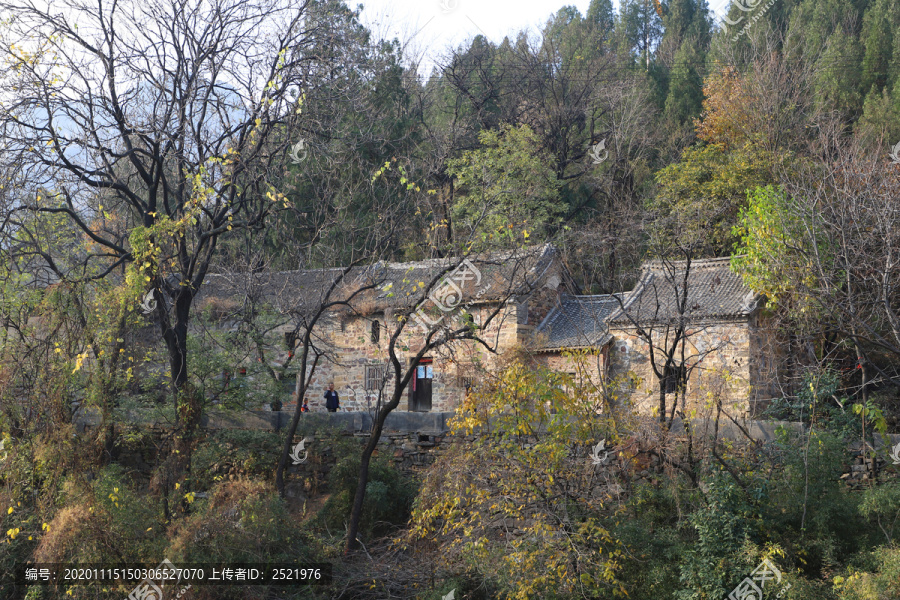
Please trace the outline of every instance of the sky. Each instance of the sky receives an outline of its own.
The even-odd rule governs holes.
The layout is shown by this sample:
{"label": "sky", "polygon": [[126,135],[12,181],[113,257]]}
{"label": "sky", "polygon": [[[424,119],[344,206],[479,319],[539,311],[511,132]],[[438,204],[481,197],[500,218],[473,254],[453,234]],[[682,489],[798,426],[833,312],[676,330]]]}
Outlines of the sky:
{"label": "sky", "polygon": [[[434,63],[448,47],[455,47],[478,34],[482,34],[497,43],[523,29],[537,31],[555,11],[566,5],[574,5],[582,14],[586,13],[591,0],[360,0],[363,5],[362,20],[375,34],[376,38],[398,39],[407,44],[407,53],[423,57],[424,67],[419,69],[421,74],[427,75]],[[730,0],[707,0],[712,12],[722,14]],[[351,0],[347,3],[354,6],[357,2]],[[618,0],[612,2],[618,10]]]}

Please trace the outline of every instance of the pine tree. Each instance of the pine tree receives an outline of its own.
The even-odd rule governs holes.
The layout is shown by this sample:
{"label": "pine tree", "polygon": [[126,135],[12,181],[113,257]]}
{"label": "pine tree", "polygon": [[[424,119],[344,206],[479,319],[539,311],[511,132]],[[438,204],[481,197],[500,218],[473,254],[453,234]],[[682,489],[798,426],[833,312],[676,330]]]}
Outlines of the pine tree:
{"label": "pine tree", "polygon": [[664,107],[664,119],[674,127],[684,127],[700,114],[703,97],[702,90],[702,70],[705,63],[710,41],[712,25],[706,0],[672,0],[667,6],[664,15],[665,32],[660,45],[659,54],[663,62],[669,65],[668,87]]}
{"label": "pine tree", "polygon": [[893,58],[894,54],[894,33],[900,25],[900,8],[894,0],[877,0],[865,13],[863,20],[863,28],[861,40],[864,50],[862,65],[861,86],[867,93],[874,85],[877,92],[881,92],[887,84],[889,79],[889,72],[894,66]]}

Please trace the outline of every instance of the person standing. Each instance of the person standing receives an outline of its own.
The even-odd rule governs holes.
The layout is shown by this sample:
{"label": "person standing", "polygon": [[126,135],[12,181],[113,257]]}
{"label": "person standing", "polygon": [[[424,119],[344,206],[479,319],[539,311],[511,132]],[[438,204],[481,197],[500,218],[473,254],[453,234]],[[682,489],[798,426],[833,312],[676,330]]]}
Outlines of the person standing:
{"label": "person standing", "polygon": [[328,412],[335,412],[340,406],[338,393],[334,389],[334,384],[330,383],[327,391],[325,392],[324,397],[326,401],[325,405]]}

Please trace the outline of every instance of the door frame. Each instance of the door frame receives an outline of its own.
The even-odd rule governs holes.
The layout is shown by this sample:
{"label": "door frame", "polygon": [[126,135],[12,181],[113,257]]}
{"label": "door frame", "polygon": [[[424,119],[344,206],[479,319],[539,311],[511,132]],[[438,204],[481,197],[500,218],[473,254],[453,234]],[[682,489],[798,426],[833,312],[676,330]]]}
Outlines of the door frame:
{"label": "door frame", "polygon": [[[431,412],[434,398],[433,395],[433,377],[428,379],[428,408],[420,408],[424,403],[417,395],[422,391],[418,381],[417,373],[414,371],[409,390],[408,410],[411,412]],[[419,362],[415,369],[419,367],[432,368],[432,376],[433,374],[433,357],[423,357]],[[410,365],[415,360],[410,359]]]}

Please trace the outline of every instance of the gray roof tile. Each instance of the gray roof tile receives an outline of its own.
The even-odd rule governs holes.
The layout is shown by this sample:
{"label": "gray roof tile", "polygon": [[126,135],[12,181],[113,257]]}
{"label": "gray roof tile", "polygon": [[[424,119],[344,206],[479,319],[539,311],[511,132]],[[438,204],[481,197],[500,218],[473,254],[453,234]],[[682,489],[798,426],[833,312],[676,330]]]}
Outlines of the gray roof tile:
{"label": "gray roof tile", "polygon": [[645,264],[639,281],[625,303],[624,310],[617,310],[608,320],[615,325],[628,325],[633,321],[639,323],[673,323],[682,318],[693,321],[742,318],[748,316],[760,306],[761,297],[746,286],[739,275],[730,270],[730,258],[694,260],[689,264],[685,261],[653,261]]}
{"label": "gray roof tile", "polygon": [[[535,331],[536,336],[540,345],[538,351],[555,351],[568,348],[572,349],[601,346],[610,339],[606,319],[621,306],[615,295],[562,295],[559,304],[551,310]],[[624,300],[624,295],[617,296]]]}
{"label": "gray roof tile", "polygon": [[[460,267],[463,276],[452,277],[452,281],[436,284],[431,295],[451,307],[466,302],[494,301],[508,297],[512,293],[526,293],[536,286],[557,255],[556,248],[548,245],[488,255],[470,256],[468,266]],[[352,298],[353,309],[365,315],[383,311],[409,309],[422,301],[422,284],[428,286],[434,278],[460,261],[456,259],[432,259],[405,263],[383,262],[355,267],[349,271],[331,296],[331,300]],[[278,310],[284,312],[314,309],[324,298],[332,284],[339,279],[344,268],[329,268],[252,274],[209,275],[201,289],[201,296],[218,298],[241,296],[251,290],[274,304]]]}

